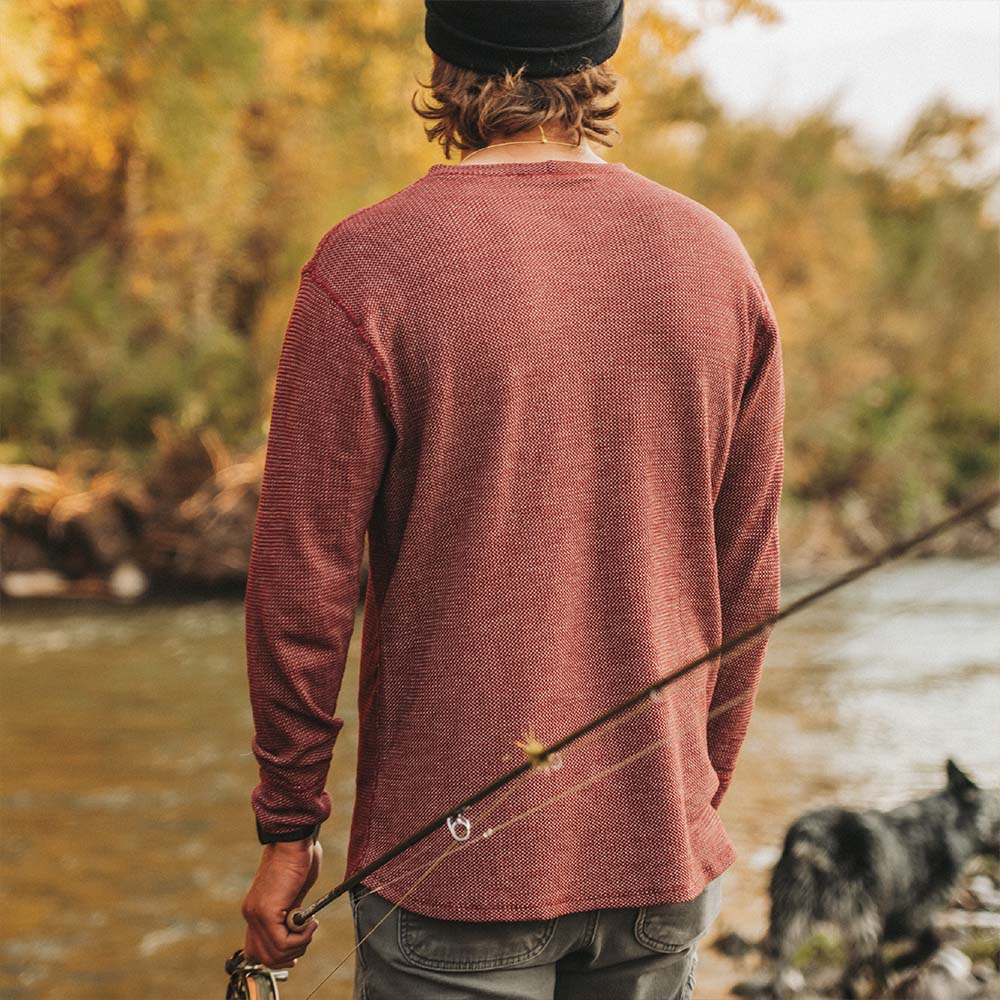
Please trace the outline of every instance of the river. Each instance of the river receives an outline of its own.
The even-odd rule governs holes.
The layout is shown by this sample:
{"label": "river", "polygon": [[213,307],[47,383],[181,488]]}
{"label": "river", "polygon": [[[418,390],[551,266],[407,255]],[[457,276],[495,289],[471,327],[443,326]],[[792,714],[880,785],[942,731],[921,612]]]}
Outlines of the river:
{"label": "river", "polygon": [[[220,1000],[225,991],[224,961],[243,940],[240,904],[259,857],[248,796],[256,780],[244,668],[242,603],[233,599],[144,605],[29,603],[5,607],[0,632],[2,665],[2,927],[0,991],[4,997],[50,1000],[168,997],[174,1000]],[[775,628],[751,729],[721,813],[740,857],[727,876],[723,911],[708,941],[727,929],[755,938],[765,928],[767,876],[788,823],[806,809],[832,803],[887,806],[938,788],[948,754],[986,784],[1000,783],[1000,745],[990,737],[1000,716],[1000,561],[913,560],[881,569]],[[354,785],[357,662],[362,619],[359,611],[338,713],[345,719],[329,781],[334,813],[324,828],[322,887],[333,886],[342,876]],[[302,1000],[354,945],[349,903],[343,897],[321,914],[319,934],[281,991],[283,1000]],[[706,945],[702,949],[696,997],[722,997],[740,972]],[[316,994],[315,1000],[347,1000],[354,972],[350,960]],[[821,580],[784,576],[785,603]]]}

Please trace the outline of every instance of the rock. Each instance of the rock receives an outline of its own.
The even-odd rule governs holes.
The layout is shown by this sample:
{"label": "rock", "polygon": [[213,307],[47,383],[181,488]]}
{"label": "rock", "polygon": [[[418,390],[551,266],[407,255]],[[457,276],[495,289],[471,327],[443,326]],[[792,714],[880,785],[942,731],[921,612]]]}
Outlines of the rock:
{"label": "rock", "polygon": [[913,973],[907,976],[894,987],[891,995],[902,1000],[968,1000],[981,994],[981,984],[972,973],[972,963],[968,956],[956,948],[947,945],[934,953],[929,960]]}
{"label": "rock", "polygon": [[1000,930],[1000,914],[981,910],[969,911],[958,909],[953,909],[944,912],[938,919],[942,927],[964,930]]}
{"label": "rock", "polygon": [[1000,890],[989,876],[980,874],[973,877],[969,882],[968,889],[977,901],[980,908],[992,911],[1000,911]]}
{"label": "rock", "polygon": [[751,868],[758,871],[770,869],[774,866],[781,856],[781,849],[772,845],[766,845],[755,850],[748,860],[748,863]]}
{"label": "rock", "polygon": [[711,946],[715,950],[728,957],[742,957],[756,949],[757,945],[737,932],[730,932],[715,939]]}
{"label": "rock", "polygon": [[66,594],[69,589],[69,581],[56,571],[47,569],[6,572],[0,578],[0,588],[5,595],[16,598],[56,597]]}
{"label": "rock", "polygon": [[[730,992],[736,996],[755,998],[774,997],[774,983],[770,975],[762,972],[746,980],[739,982],[732,987]],[[804,979],[802,985],[804,986]]]}
{"label": "rock", "polygon": [[148,590],[149,584],[148,577],[135,562],[127,560],[118,564],[108,578],[108,591],[114,597],[121,600],[134,600],[141,596]]}
{"label": "rock", "polygon": [[972,968],[972,975],[982,983],[992,983],[997,977],[997,970],[988,963],[984,961],[974,962]]}

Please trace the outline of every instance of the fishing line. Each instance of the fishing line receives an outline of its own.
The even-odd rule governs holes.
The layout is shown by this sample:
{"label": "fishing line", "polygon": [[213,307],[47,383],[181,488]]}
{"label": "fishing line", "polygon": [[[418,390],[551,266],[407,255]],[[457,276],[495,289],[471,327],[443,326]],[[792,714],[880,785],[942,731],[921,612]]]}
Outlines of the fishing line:
{"label": "fishing line", "polygon": [[[652,742],[638,751],[597,772],[585,779],[563,790],[494,826],[486,828],[474,837],[452,843],[427,865],[427,869],[389,910],[306,996],[305,1000],[309,1000],[355,953],[360,947],[402,904],[424,879],[447,858],[473,845],[489,839],[511,826],[543,810],[553,803],[585,789],[609,775],[617,772],[658,749],[673,742],[678,737],[675,730],[668,736]],[[753,692],[745,692],[723,703],[709,713],[707,718],[712,719],[751,697]],[[360,896],[358,902],[391,882],[375,887],[366,887],[369,891]],[[499,801],[503,801],[509,796],[505,795]],[[480,813],[479,820],[484,818]]]}
{"label": "fishing line", "polygon": [[[403,902],[436,867],[452,854],[466,847],[470,841],[455,841],[436,857],[429,862],[425,871],[392,907],[354,946],[306,996],[304,1000],[309,1000],[355,953],[363,942],[368,939],[383,922],[388,919]],[[490,807],[481,814],[479,818],[483,818],[494,811],[511,796],[517,786],[511,785]],[[370,890],[358,899],[364,898],[369,894],[394,883],[405,877],[401,875],[374,888],[366,887]],[[421,868],[420,864],[406,871],[405,875],[411,874]]]}
{"label": "fishing line", "polygon": [[[881,626],[903,616],[919,611],[925,611],[929,601],[933,601],[950,590],[952,585],[949,581],[931,590],[923,590],[919,596],[899,603],[890,611],[883,614],[874,622],[863,623],[838,633],[837,640],[840,646],[872,631],[873,627]],[[362,887],[377,893],[422,870],[431,856],[439,847],[429,843],[410,856],[411,866],[376,885],[368,884]],[[638,714],[648,707],[648,703],[639,703],[635,708],[611,721],[610,725],[619,725]],[[505,796],[492,804],[484,811],[477,812],[476,819],[480,824],[489,815],[493,813],[498,805],[509,796]],[[581,738],[575,749],[590,736],[594,735],[594,731]],[[656,703],[656,699],[650,697],[649,702]],[[707,717],[713,718],[714,709]],[[983,570],[981,575],[986,576],[988,571]]]}
{"label": "fishing line", "polygon": [[[632,754],[494,826],[486,827],[479,833],[465,841],[451,843],[433,859],[412,866],[388,880],[375,885],[360,886],[367,891],[357,897],[358,903],[372,893],[376,893],[408,876],[424,869],[412,886],[402,896],[306,996],[304,1000],[310,1000],[327,981],[354,956],[361,946],[403,903],[422,882],[447,858],[485,840],[542,811],[552,804],[587,788],[634,763],[677,738],[678,734],[675,730],[669,737],[656,740]],[[919,598],[900,603],[895,609],[878,620],[878,625],[926,606],[928,598],[938,597],[949,589],[950,584],[943,584],[930,592],[924,591]],[[752,697],[753,692],[745,692],[728,700],[709,712],[706,721],[715,718]],[[476,815],[476,821],[480,825],[505,802],[516,787],[512,783],[505,793]],[[656,699],[651,698],[613,720],[617,725],[648,707]],[[871,623],[850,630],[844,638],[849,639],[871,630]]]}
{"label": "fishing line", "polygon": [[[435,844],[428,844],[412,854],[409,859],[413,863],[410,867],[375,886],[369,886],[370,891],[378,892],[382,889],[392,885],[409,875],[422,869],[426,858],[432,855],[440,848]],[[613,724],[618,725],[639,714],[648,706],[643,702],[638,704],[612,721]],[[506,795],[485,812],[478,812],[476,818],[480,821],[495,810],[495,806],[506,799],[510,795]],[[582,736],[578,742],[582,742],[598,731],[594,730]],[[511,783],[510,788],[512,792],[516,786]]]}
{"label": "fishing line", "polygon": [[724,642],[646,687],[625,701],[603,713],[549,746],[542,748],[527,760],[422,827],[313,903],[287,915],[289,929],[298,930],[314,915],[364,879],[462,813],[527,772],[546,762],[550,757],[572,743],[639,705],[666,686],[676,682],[703,664],[742,646],[783,620],[878,568],[901,557],[919,545],[993,506],[1000,497],[1000,490],[993,490],[917,533],[886,547],[869,559],[846,571],[825,584],[805,594],[751,628]]}
{"label": "fishing line", "polygon": [[[637,708],[668,685],[676,682],[703,664],[742,646],[774,625],[879,567],[900,558],[923,543],[994,505],[1000,497],[1000,490],[994,490],[912,536],[886,547],[872,557],[797,599],[767,618],[644,688],[635,695],[592,720],[550,746],[524,747],[529,759],[423,827],[346,880],[307,908],[293,911],[286,916],[286,925],[293,931],[299,930],[311,916],[408,849],[466,810],[512,782],[521,775],[546,764],[563,748]],[[665,740],[659,740],[578,784],[484,832],[488,837],[550,804],[591,784],[654,751]],[[239,949],[226,964],[227,972],[231,973],[230,989],[245,987],[246,958]],[[479,835],[473,842],[469,837],[449,847],[405,894],[404,899],[448,856],[486,837]],[[710,719],[752,697],[747,692],[730,700],[708,713]],[[342,966],[342,961],[322,982]]]}

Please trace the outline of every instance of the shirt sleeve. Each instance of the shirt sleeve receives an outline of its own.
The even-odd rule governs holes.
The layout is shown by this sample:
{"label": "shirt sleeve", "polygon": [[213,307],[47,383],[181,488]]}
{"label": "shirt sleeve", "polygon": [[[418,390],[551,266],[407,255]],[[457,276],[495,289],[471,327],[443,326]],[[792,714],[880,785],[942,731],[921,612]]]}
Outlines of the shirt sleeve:
{"label": "shirt sleeve", "polygon": [[[780,580],[778,515],[783,476],[784,387],[779,329],[770,303],[758,281],[753,357],[733,430],[723,478],[714,509],[714,518],[723,644],[777,613],[780,607]],[[710,709],[716,713],[708,721],[708,751],[720,782],[711,804],[717,809],[728,788],[738,754],[746,737],[771,629],[767,628],[721,657]]]}
{"label": "shirt sleeve", "polygon": [[365,335],[334,294],[313,274],[310,262],[303,270],[278,362],[259,504],[254,529],[245,600],[245,630],[248,682],[254,729],[251,747],[259,766],[259,782],[250,796],[260,842],[306,838],[329,816],[332,804],[325,786],[332,750],[344,720],[334,716],[356,613],[365,535],[393,437],[378,362]]}

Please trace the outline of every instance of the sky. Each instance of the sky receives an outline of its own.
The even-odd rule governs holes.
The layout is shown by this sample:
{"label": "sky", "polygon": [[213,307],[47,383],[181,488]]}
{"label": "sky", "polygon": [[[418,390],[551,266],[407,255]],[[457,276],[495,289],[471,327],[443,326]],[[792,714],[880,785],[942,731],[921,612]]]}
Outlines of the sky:
{"label": "sky", "polygon": [[934,95],[947,95],[963,110],[989,112],[992,121],[991,142],[986,167],[1000,168],[1000,0],[770,0],[784,20],[769,26],[745,16],[728,25],[722,22],[720,5],[712,0],[661,0],[665,8],[675,12],[686,23],[709,23],[707,28],[685,58],[704,72],[714,96],[736,115],[760,114],[780,119],[788,113],[801,114],[837,94],[836,118],[856,125],[861,139],[878,151],[901,139],[921,106]]}

